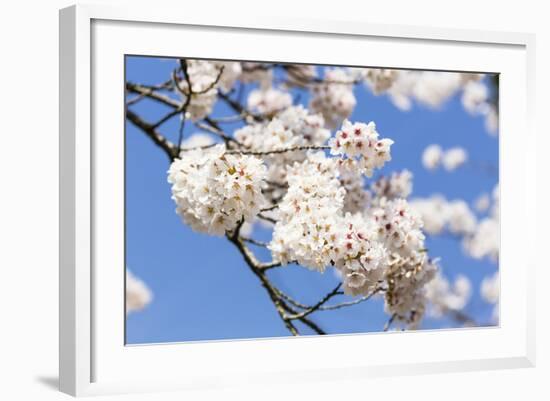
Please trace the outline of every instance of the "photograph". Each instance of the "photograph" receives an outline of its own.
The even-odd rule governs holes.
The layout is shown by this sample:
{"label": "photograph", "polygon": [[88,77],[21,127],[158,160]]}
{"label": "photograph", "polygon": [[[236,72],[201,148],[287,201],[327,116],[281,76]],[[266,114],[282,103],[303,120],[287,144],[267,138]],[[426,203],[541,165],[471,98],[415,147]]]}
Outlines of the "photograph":
{"label": "photograph", "polygon": [[394,66],[326,65],[267,60],[228,60],[166,55],[126,54],[124,62],[125,120],[124,145],[124,265],[119,267],[125,276],[125,345],[139,345],[182,342],[262,339],[300,336],[380,334],[417,330],[476,330],[499,327],[499,251],[500,247],[499,172],[499,73],[476,71],[411,70]]}

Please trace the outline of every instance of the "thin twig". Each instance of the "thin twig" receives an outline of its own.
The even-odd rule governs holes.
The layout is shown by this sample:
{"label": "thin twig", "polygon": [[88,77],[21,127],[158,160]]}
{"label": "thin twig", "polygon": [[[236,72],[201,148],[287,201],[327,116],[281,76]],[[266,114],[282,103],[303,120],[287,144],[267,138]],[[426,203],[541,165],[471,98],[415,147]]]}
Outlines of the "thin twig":
{"label": "thin twig", "polygon": [[320,146],[301,146],[290,148],[277,149],[273,150],[265,151],[260,151],[238,150],[229,151],[226,153],[236,153],[245,155],[264,156],[274,154],[278,154],[282,153],[299,151],[316,150],[329,150],[331,146],[325,145]]}
{"label": "thin twig", "polygon": [[260,213],[256,216],[259,218],[265,221],[269,222],[273,224],[276,224],[277,222],[277,220],[268,216],[263,215],[265,214]]}
{"label": "thin twig", "polygon": [[242,240],[246,242],[250,243],[257,246],[263,247],[267,247],[269,244],[269,243],[262,241],[257,240],[252,238],[246,237],[241,237]]}
{"label": "thin twig", "polygon": [[335,288],[314,305],[310,308],[298,314],[291,316],[288,317],[293,320],[298,319],[305,317],[319,309],[319,308],[334,296],[344,294],[340,290],[342,283],[339,283]]}
{"label": "thin twig", "polygon": [[344,302],[338,304],[332,305],[324,305],[318,308],[321,311],[334,310],[359,304],[368,300],[373,297],[372,296],[384,290],[382,288],[378,288],[374,290],[373,291],[373,292],[367,295],[352,301]]}
{"label": "thin twig", "polygon": [[312,307],[307,305],[306,305],[295,300],[287,294],[283,292],[279,289],[277,289],[277,292],[279,296],[287,301],[294,306],[299,308],[302,309],[309,309]]}
{"label": "thin twig", "polygon": [[269,207],[263,208],[259,211],[261,212],[265,212],[274,210],[278,208],[280,206],[277,204],[275,204]]}

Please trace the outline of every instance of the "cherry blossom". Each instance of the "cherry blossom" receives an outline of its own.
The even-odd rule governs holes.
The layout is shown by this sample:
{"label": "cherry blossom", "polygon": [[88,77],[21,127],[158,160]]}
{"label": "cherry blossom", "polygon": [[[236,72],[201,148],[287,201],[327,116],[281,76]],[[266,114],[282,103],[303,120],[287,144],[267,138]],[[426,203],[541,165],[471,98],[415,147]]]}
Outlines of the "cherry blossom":
{"label": "cherry blossom", "polygon": [[489,303],[494,305],[493,309],[492,318],[492,322],[497,323],[499,319],[499,311],[500,289],[500,276],[498,271],[491,276],[485,277],[482,282],[480,287],[480,291],[481,295],[485,301]]}
{"label": "cherry blossom", "polygon": [[341,68],[335,68],[326,71],[323,82],[312,87],[312,97],[309,105],[311,109],[322,114],[328,127],[333,128],[337,127],[342,121],[350,116],[356,104],[356,99],[353,93],[353,85],[354,81],[348,70]]}
{"label": "cherry blossom", "polygon": [[345,119],[341,128],[329,142],[331,149],[331,154],[336,155],[341,155],[349,160],[354,160],[358,162],[358,166],[367,177],[371,177],[374,170],[382,167],[386,162],[391,160],[390,150],[393,140],[386,138],[380,139],[374,122],[366,123],[353,123]]}
{"label": "cherry blossom", "polygon": [[151,291],[145,283],[144,281],[138,278],[128,269],[126,269],[126,280],[125,284],[126,288],[126,314],[142,310],[152,301],[153,296]]}
{"label": "cherry blossom", "polygon": [[177,211],[185,222],[198,232],[204,232],[215,235],[223,235],[228,231],[234,229],[241,220],[252,221],[265,203],[264,197],[261,191],[261,187],[266,174],[266,168],[260,159],[251,156],[227,154],[224,145],[218,145],[213,148],[192,150],[188,152],[183,152],[181,158],[174,161],[168,172],[168,181],[172,186],[172,197],[177,206]]}
{"label": "cherry blossom", "polygon": [[253,90],[248,97],[248,107],[253,110],[256,110],[261,113],[271,115],[288,108],[292,103],[292,98],[290,94],[286,92],[271,87],[269,88]]}
{"label": "cherry blossom", "polygon": [[430,302],[429,314],[434,317],[440,317],[445,314],[447,310],[458,311],[463,309],[471,298],[472,290],[472,286],[470,281],[465,275],[459,274],[452,283],[439,271],[431,281],[426,286],[427,297]]}

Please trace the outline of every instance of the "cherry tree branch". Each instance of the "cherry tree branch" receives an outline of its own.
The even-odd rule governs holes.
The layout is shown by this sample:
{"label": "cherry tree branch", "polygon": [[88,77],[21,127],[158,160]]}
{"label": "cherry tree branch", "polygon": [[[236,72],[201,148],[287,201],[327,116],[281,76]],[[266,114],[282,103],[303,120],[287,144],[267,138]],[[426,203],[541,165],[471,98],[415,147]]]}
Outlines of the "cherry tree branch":
{"label": "cherry tree branch", "polygon": [[171,142],[158,132],[153,125],[147,122],[142,119],[136,114],[130,110],[126,110],[126,115],[127,119],[131,122],[137,127],[141,129],[153,142],[165,152],[171,162],[178,156],[178,148]]}

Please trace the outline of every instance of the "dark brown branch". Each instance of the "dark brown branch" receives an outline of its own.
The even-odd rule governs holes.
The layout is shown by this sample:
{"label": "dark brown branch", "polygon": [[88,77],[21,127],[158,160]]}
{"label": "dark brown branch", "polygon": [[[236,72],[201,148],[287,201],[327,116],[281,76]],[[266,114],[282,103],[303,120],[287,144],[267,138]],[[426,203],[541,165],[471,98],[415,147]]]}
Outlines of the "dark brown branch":
{"label": "dark brown branch", "polygon": [[182,106],[177,109],[175,113],[182,112],[181,119],[179,129],[177,146],[180,150],[183,140],[183,135],[185,126],[186,118],[185,114],[189,105],[190,105],[192,94],[192,85],[189,77],[187,73],[187,66],[186,62],[182,61],[182,66],[185,66],[185,78],[188,84],[189,95],[187,94],[180,88],[178,78],[175,70],[172,75],[172,80],[176,88],[181,94],[185,96],[185,100]]}
{"label": "dark brown branch", "polygon": [[153,123],[153,128],[157,128],[173,117],[181,113],[185,113],[185,108],[186,110],[187,105],[183,105],[176,109],[175,109],[167,114],[154,124]]}
{"label": "dark brown branch", "polygon": [[[239,233],[242,222],[234,231],[233,233],[227,235],[227,237],[238,249],[252,272],[259,278],[262,285],[266,290],[270,298],[274,304],[280,317],[289,331],[294,335],[299,335],[298,331],[287,313],[291,316],[299,314],[295,310],[285,303],[283,299],[278,294],[282,292],[272,285],[262,269],[257,267],[262,265],[257,260],[254,255],[246,246],[239,236]],[[299,316],[296,319],[312,329],[318,334],[325,334],[327,333],[314,322],[307,318],[307,316]]]}
{"label": "dark brown branch", "polygon": [[238,226],[233,234],[227,236],[230,242],[234,244],[243,256],[246,263],[250,269],[256,276],[260,280],[261,284],[267,292],[284,324],[291,333],[294,336],[298,335],[298,331],[292,322],[287,318],[286,311],[288,310],[286,306],[277,295],[271,284],[264,274],[257,268],[258,262],[252,252],[247,248],[239,237],[240,226]]}
{"label": "dark brown branch", "polygon": [[130,110],[126,110],[126,115],[127,119],[131,122],[137,127],[141,129],[153,142],[163,150],[172,162],[178,155],[178,148],[171,142],[162,135],[156,131],[156,129],[149,123],[143,120],[136,114]]}
{"label": "dark brown branch", "polygon": [[303,317],[299,319],[302,323],[309,327],[318,334],[321,335],[325,335],[326,333],[321,327],[314,322],[305,317]]}

